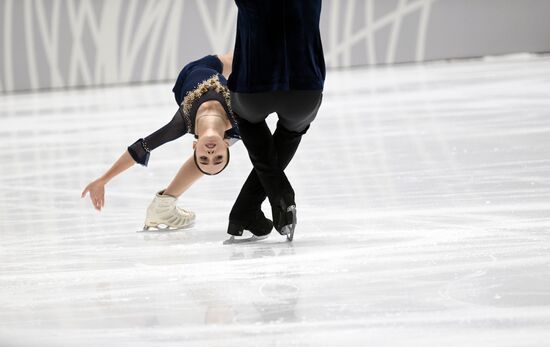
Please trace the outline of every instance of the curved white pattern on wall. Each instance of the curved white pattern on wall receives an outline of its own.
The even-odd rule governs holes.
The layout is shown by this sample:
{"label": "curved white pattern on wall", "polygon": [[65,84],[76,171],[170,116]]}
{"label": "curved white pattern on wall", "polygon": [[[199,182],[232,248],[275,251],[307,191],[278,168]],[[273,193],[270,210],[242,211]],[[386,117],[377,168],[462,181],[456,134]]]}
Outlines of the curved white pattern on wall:
{"label": "curved white pattern on wall", "polygon": [[[37,89],[111,84],[174,79],[184,63],[209,53],[223,53],[232,49],[236,20],[236,7],[231,0],[25,0],[20,1],[0,0],[1,17],[0,54],[0,92]],[[544,13],[550,12],[550,2],[542,0],[529,0],[518,2],[452,0],[325,0],[323,4],[322,31],[327,67],[344,67],[369,64],[382,64],[529,51],[542,52],[550,50],[547,34],[550,30],[550,22],[544,18]],[[490,13],[491,23],[486,20]]]}

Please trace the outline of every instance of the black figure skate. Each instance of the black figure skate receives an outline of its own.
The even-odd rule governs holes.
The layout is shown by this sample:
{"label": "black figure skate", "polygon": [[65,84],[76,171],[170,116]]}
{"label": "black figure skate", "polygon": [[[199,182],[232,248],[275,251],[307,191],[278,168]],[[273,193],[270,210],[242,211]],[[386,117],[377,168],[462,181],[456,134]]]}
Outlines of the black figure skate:
{"label": "black figure skate", "polygon": [[[259,211],[256,215],[256,218],[252,221],[245,222],[233,220],[230,220],[228,227],[227,233],[232,236],[227,240],[225,240],[223,244],[228,244],[245,243],[259,241],[267,238],[273,227],[273,222],[264,216],[263,212]],[[247,230],[253,233],[251,237],[240,238],[243,234],[243,230]]]}

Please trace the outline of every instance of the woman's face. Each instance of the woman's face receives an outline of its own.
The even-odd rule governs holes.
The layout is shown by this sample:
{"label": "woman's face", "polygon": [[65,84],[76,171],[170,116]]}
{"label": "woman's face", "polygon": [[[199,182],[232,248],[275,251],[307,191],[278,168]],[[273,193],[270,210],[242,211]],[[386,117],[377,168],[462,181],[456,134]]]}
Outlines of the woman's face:
{"label": "woman's face", "polygon": [[197,164],[202,171],[212,175],[219,173],[226,165],[228,158],[228,144],[224,139],[219,136],[201,136],[198,140],[193,143],[193,148],[195,149],[196,161]]}

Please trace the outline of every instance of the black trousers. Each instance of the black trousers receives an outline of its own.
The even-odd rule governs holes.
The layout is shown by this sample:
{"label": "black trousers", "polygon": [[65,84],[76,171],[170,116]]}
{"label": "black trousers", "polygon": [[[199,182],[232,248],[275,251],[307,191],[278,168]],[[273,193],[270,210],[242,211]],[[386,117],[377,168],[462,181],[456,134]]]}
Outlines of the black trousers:
{"label": "black trousers", "polygon": [[[254,168],[250,173],[241,190],[230,213],[230,221],[238,223],[245,223],[254,219],[261,211],[261,205],[267,196],[273,208],[282,208],[294,204],[294,191],[284,172],[296,152],[302,137],[307,131],[311,122],[315,119],[322,101],[322,91],[287,91],[289,92],[247,93],[231,93],[232,109],[236,115],[243,143],[247,149]],[[272,135],[265,121],[270,113],[277,113],[279,119],[275,131]]]}

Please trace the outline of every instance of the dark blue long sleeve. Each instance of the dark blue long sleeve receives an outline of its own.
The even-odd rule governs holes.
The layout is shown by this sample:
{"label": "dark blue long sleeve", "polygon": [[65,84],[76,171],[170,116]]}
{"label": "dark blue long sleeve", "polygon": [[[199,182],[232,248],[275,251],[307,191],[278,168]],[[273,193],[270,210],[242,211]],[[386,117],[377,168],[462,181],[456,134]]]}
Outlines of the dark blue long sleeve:
{"label": "dark blue long sleeve", "polygon": [[153,133],[146,137],[138,140],[127,148],[134,161],[142,165],[147,166],[151,151],[166,143],[174,140],[186,134],[188,129],[182,116],[178,110],[173,117],[171,121]]}

